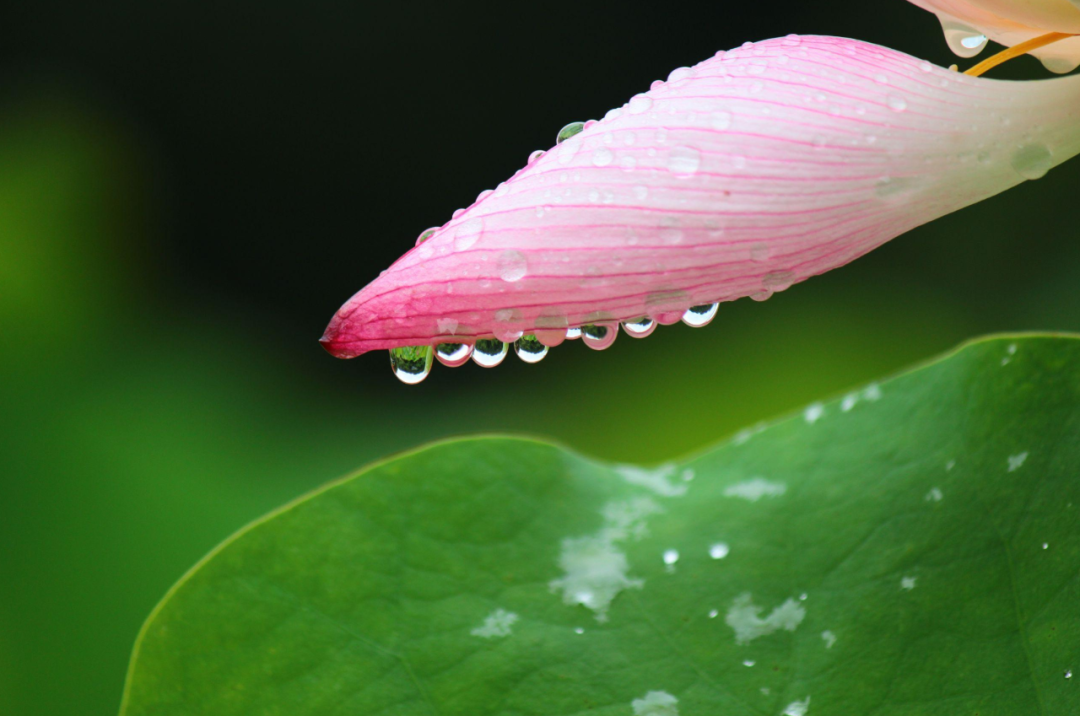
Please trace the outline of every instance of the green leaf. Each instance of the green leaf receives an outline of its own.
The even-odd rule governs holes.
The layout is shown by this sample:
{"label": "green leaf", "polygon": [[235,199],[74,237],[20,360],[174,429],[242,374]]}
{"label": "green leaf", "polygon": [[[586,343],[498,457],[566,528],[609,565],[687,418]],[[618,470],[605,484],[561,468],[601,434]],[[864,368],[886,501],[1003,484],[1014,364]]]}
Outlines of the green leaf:
{"label": "green leaf", "polygon": [[1080,340],[1050,336],[987,339],[935,363],[736,437],[701,457],[651,470],[600,464],[558,447],[525,439],[484,437],[443,443],[386,461],[285,507],[230,539],[181,580],[151,616],[136,646],[122,710],[124,716],[163,715],[456,714],[694,716],[873,714],[1017,715],[1078,713],[1080,693]]}

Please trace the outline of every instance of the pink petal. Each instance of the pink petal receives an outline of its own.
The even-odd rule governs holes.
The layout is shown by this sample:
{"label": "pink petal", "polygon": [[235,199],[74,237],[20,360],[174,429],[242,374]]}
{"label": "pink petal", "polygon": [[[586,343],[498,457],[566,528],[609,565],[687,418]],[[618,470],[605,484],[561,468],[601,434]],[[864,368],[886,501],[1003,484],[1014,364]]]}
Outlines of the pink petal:
{"label": "pink petal", "polygon": [[[973,57],[982,49],[982,45],[965,46],[960,40],[977,35],[983,35],[1000,44],[1010,46],[1053,32],[1080,34],[1080,7],[1071,0],[1028,0],[1021,2],[1014,0],[909,0],[914,4],[938,15],[950,47],[960,57]],[[1032,52],[1049,70],[1059,73],[1070,72],[1080,64],[1080,37],[1062,40]]]}
{"label": "pink petal", "polygon": [[1080,76],[1032,82],[1006,82],[960,75],[886,48],[843,38],[788,36],[720,53],[693,68],[685,68],[532,162],[407,253],[337,311],[322,340],[328,351],[344,359],[375,349],[492,337],[508,341],[521,334],[546,330],[559,335],[567,327],[648,317],[671,323],[690,307],[749,296],[760,298],[848,262],[912,228],[1041,175],[1080,151]]}

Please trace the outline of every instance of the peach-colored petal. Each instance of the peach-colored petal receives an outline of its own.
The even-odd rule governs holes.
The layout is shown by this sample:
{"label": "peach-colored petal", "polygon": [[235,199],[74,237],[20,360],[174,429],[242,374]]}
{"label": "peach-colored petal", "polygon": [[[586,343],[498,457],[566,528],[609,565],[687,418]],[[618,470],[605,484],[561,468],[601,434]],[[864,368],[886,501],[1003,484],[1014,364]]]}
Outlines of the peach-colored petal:
{"label": "peach-colored petal", "polygon": [[[848,262],[912,228],[1036,177],[1080,151],[1080,76],[1029,82],[1009,82],[964,76],[886,48],[842,38],[789,36],[722,52],[692,68],[683,68],[533,161],[411,250],[350,300],[333,317],[322,342],[335,356],[352,357],[370,350],[492,337],[505,341],[536,332],[547,345],[559,342],[566,328],[651,317],[662,323],[677,321],[690,307],[751,296],[759,299]],[[586,334],[594,343],[608,340],[599,330]],[[708,320],[704,310],[690,322]]]}
{"label": "peach-colored petal", "polygon": [[[974,57],[986,43],[976,41],[980,35],[1003,45],[1012,46],[1051,32],[1080,35],[1080,4],[1071,0],[909,0],[914,4],[936,14],[941,22],[949,47],[960,57]],[[1059,73],[1070,72],[1080,64],[1080,37],[1060,41],[1031,52],[1051,71]]]}

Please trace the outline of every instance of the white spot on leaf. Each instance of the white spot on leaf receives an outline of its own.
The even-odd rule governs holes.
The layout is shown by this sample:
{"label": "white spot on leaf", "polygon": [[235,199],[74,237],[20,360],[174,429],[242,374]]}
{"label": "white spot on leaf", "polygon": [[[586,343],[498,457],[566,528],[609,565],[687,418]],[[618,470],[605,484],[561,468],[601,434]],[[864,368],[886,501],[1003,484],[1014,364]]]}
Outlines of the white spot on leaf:
{"label": "white spot on leaf", "polygon": [[916,585],[917,578],[905,576],[901,581],[901,588],[909,591],[914,589]]}
{"label": "white spot on leaf", "polygon": [[[653,468],[645,468],[629,465],[620,465],[615,467],[615,471],[627,482],[650,490],[661,496],[668,497],[678,497],[683,495],[687,492],[688,486],[684,484],[672,483],[669,479],[675,476],[676,466],[669,464]],[[684,471],[683,482],[689,481],[686,477]],[[693,474],[692,470],[687,470],[690,474],[692,479]]]}
{"label": "white spot on leaf", "polygon": [[677,698],[665,691],[650,691],[642,698],[634,699],[631,704],[635,716],[678,716]]}
{"label": "white spot on leaf", "polygon": [[782,713],[782,716],[806,716],[809,708],[810,698],[808,695],[805,700],[792,702],[786,707]]}
{"label": "white spot on leaf", "polygon": [[934,487],[926,494],[924,499],[929,502],[931,501],[936,502],[940,502],[943,498],[943,493],[938,487]]}
{"label": "white spot on leaf", "polygon": [[646,520],[649,516],[664,511],[651,498],[645,497],[623,502],[608,503],[603,509],[604,525],[595,535],[564,539],[558,562],[565,575],[549,584],[551,591],[562,591],[564,604],[585,606],[595,613],[598,622],[607,621],[607,610],[614,599],[623,589],[643,587],[643,581],[629,577],[629,566],[625,553],[618,547],[619,543],[632,539],[640,539],[646,532]]}
{"label": "white spot on leaf", "polygon": [[790,598],[776,608],[765,618],[760,617],[763,607],[753,604],[751,593],[743,593],[736,598],[727,613],[725,621],[735,631],[736,644],[743,645],[760,637],[769,635],[778,630],[794,631],[805,617],[805,609],[796,601]]}
{"label": "white spot on leaf", "polygon": [[825,409],[822,403],[814,403],[806,408],[803,415],[805,420],[808,424],[815,424],[825,413]]}
{"label": "white spot on leaf", "polygon": [[482,625],[471,630],[472,635],[488,639],[499,637],[505,637],[511,635],[511,627],[519,618],[517,614],[501,609],[497,609],[486,617]]}
{"label": "white spot on leaf", "polygon": [[821,637],[825,641],[825,645],[827,649],[831,649],[835,643],[837,639],[836,635],[830,630],[825,630],[827,631],[822,632]]}
{"label": "white spot on leaf", "polygon": [[777,497],[783,495],[786,491],[785,483],[772,482],[760,477],[756,477],[749,480],[734,484],[725,489],[724,493],[725,497],[735,497],[745,499],[755,503],[763,497]]}
{"label": "white spot on leaf", "polygon": [[1008,464],[1008,472],[1012,472],[1020,468],[1026,460],[1028,456],[1028,452],[1025,451],[1015,455],[1010,456],[1007,458]]}

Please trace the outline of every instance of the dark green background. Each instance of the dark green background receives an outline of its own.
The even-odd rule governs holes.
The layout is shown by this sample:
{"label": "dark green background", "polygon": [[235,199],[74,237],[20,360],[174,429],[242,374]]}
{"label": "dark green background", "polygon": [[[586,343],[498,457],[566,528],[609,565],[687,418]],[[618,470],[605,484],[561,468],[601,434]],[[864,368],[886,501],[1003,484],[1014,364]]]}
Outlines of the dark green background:
{"label": "dark green background", "polygon": [[[643,342],[622,337],[605,354],[566,344],[535,367],[511,359],[495,371],[438,369],[421,387],[403,387],[391,376],[384,353],[341,363],[324,354],[315,342],[336,307],[412,244],[416,235],[510,174],[569,121],[597,117],[673,69],[743,42],[796,32],[839,34],[874,41],[944,64],[954,63],[933,17],[901,0],[761,3],[385,4],[332,2],[6,3],[0,19],[0,476],[0,714],[114,714],[131,643],[142,620],[172,582],[214,544],[260,513],[368,461],[437,437],[479,430],[518,430],[554,437],[589,456],[651,463],[686,453],[744,426],[921,360],[974,335],[999,330],[1080,330],[1080,235],[1075,198],[1080,162],[912,233],[849,266],[760,303],[727,304],[707,329],[662,328]],[[1027,57],[994,75],[1031,78],[1047,74]]]}

